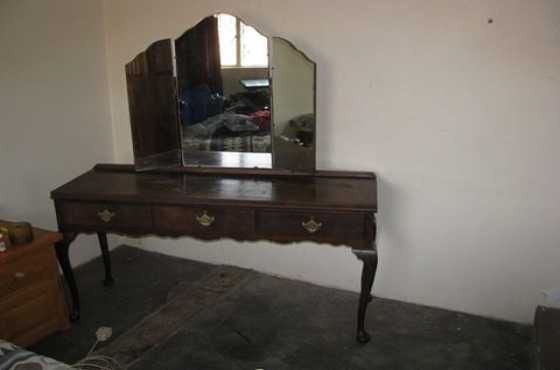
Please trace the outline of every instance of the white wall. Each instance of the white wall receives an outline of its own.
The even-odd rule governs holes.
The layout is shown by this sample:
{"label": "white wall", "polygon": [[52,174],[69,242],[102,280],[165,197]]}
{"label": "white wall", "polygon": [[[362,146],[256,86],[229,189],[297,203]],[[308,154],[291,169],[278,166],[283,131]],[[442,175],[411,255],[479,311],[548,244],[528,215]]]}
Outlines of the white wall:
{"label": "white wall", "polygon": [[[96,162],[111,161],[113,156],[111,126],[107,93],[106,64],[104,41],[102,2],[91,1],[57,0],[45,1],[23,0],[1,0],[0,8],[0,218],[15,220],[29,220],[35,225],[51,229],[57,228],[54,207],[49,195],[50,191],[93,166]],[[100,253],[93,237],[81,236],[71,249],[71,258],[76,265]]]}
{"label": "white wall", "polygon": [[[177,36],[208,14],[223,12],[235,14],[269,35],[279,35],[292,41],[318,63],[318,164],[320,168],[376,171],[379,176],[380,265],[374,291],[376,295],[508,319],[529,322],[541,290],[560,287],[560,175],[557,162],[560,157],[560,3],[556,0],[353,0],[281,0],[242,0],[106,0],[108,67],[116,161],[131,162],[132,152],[123,65],[154,40]],[[191,240],[151,239],[142,243],[147,249],[218,263],[230,263],[330,286],[358,290],[360,265],[347,249],[303,244],[299,246],[276,246],[267,242],[238,244],[230,241],[207,243]]]}

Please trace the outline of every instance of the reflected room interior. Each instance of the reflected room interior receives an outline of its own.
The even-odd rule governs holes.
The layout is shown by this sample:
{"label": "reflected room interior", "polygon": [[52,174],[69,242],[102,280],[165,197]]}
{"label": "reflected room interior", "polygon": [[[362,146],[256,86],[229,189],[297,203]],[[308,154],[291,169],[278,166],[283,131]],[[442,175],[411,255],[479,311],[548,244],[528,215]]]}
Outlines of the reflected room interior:
{"label": "reflected room interior", "polygon": [[136,169],[140,171],[175,166],[273,169],[310,173],[315,170],[315,136],[316,132],[315,95],[316,64],[288,41],[279,37],[268,37],[233,15],[219,14],[206,17],[175,40],[167,39],[155,42],[126,65],[127,86]]}
{"label": "reflected room interior", "polygon": [[243,153],[260,153],[264,155],[250,156],[255,167],[270,168],[272,159],[271,110],[271,95],[269,65],[269,39],[233,15],[219,14],[207,17],[176,40],[175,45],[178,85],[178,94],[183,154],[183,161],[186,165],[195,164],[202,160],[207,164],[210,157],[220,157],[215,161],[222,164],[230,161],[233,166],[244,159]]}
{"label": "reflected room interior", "polygon": [[272,37],[272,66],[274,82],[272,88],[274,117],[273,122],[273,140],[274,168],[287,169],[304,172],[315,168],[315,142],[316,124],[315,63],[288,41],[279,37]]}

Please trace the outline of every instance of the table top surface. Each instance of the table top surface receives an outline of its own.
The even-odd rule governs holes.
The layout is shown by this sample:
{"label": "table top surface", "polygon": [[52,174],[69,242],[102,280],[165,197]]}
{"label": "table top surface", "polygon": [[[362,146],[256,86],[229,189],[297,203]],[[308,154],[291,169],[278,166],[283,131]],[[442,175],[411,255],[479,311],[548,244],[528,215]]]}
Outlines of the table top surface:
{"label": "table top surface", "polygon": [[131,166],[107,165],[99,165],[53,191],[50,196],[56,200],[70,200],[147,203],[190,204],[210,204],[265,207],[268,206],[292,208],[300,207],[351,210],[377,211],[377,182],[374,174],[365,172],[349,172],[319,171],[315,175],[303,176],[243,175],[232,173],[214,173],[135,172]]}

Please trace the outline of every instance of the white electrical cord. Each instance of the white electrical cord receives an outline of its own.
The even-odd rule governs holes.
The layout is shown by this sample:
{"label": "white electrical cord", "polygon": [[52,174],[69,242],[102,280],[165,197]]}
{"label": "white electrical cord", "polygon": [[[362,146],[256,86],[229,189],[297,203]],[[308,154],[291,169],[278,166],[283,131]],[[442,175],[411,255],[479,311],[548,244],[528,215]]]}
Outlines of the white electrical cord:
{"label": "white electrical cord", "polygon": [[85,358],[72,365],[72,369],[79,370],[120,370],[124,368],[114,359],[108,356],[98,355],[93,355],[96,348],[99,343],[109,340],[112,335],[112,328],[108,327],[100,327],[96,332],[96,340],[89,351]]}
{"label": "white electrical cord", "polygon": [[107,356],[103,356],[97,355],[95,356],[89,356],[72,365],[72,369],[81,370],[121,370],[122,368],[120,364],[114,359]]}

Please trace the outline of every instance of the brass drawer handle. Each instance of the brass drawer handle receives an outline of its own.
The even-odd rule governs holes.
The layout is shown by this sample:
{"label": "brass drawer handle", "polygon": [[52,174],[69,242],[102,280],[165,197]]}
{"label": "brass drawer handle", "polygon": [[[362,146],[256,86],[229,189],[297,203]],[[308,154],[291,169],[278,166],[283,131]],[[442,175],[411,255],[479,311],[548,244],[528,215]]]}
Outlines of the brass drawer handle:
{"label": "brass drawer handle", "polygon": [[316,222],[313,216],[307,221],[303,221],[302,224],[303,228],[312,234],[315,233],[320,230],[323,225],[321,222]]}
{"label": "brass drawer handle", "polygon": [[22,272],[17,272],[14,274],[14,278],[18,279],[22,279],[25,278],[26,274]]}
{"label": "brass drawer handle", "polygon": [[215,217],[213,216],[209,216],[207,212],[208,211],[203,211],[203,214],[200,216],[196,215],[196,219],[200,225],[205,226],[203,227],[208,227],[215,221]]}
{"label": "brass drawer handle", "polygon": [[104,210],[97,213],[97,214],[102,221],[106,223],[110,222],[114,217],[116,215],[115,213],[108,210],[109,209],[104,209]]}

